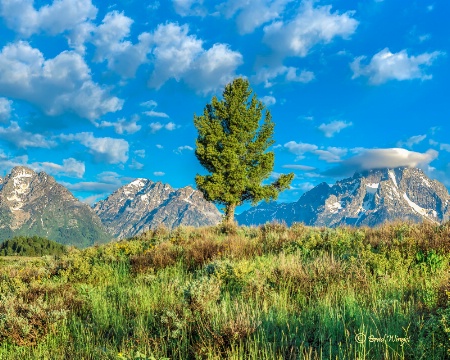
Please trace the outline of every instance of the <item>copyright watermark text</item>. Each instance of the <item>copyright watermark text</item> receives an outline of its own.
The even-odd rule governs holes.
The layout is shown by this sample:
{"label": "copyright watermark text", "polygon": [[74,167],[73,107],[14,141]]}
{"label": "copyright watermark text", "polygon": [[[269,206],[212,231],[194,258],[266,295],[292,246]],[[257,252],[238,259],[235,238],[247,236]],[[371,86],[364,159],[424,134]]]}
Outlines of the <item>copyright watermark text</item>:
{"label": "copyright watermark text", "polygon": [[393,335],[385,334],[381,337],[377,337],[372,335],[367,336],[367,335],[363,333],[360,333],[355,335],[355,340],[357,343],[362,344],[366,342],[368,339],[369,343],[398,343],[402,346],[406,343],[410,343],[410,337],[400,337],[396,335]]}

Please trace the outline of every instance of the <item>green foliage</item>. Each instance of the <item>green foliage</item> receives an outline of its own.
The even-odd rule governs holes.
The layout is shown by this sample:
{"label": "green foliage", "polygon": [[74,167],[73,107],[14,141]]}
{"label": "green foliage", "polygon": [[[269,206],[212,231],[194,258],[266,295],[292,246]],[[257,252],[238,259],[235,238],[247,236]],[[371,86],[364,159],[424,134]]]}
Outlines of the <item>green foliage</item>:
{"label": "green foliage", "polygon": [[264,116],[264,122],[260,125],[264,109],[263,105],[252,92],[248,80],[238,78],[225,87],[222,101],[213,96],[211,103],[206,106],[202,116],[194,116],[194,123],[198,131],[195,154],[200,163],[211,175],[197,175],[195,180],[198,188],[204,195],[206,199],[226,206],[226,222],[231,223],[234,217],[234,208],[246,201],[250,201],[255,204],[262,200],[276,199],[280,191],[287,189],[293,178],[294,174],[282,175],[270,185],[262,185],[263,181],[268,178],[273,169],[274,163],[274,153],[266,150],[275,143],[272,138],[274,127],[270,112],[266,110]]}
{"label": "green foliage", "polygon": [[[375,229],[335,228],[311,228],[298,223],[289,228],[282,224],[267,224],[258,228],[240,227],[233,233],[224,233],[220,227],[202,228],[182,228],[172,231],[157,229],[132,239],[80,250],[72,248],[58,258],[2,258],[0,264],[0,359],[159,359],[393,359],[445,359],[450,357],[450,268],[449,263],[450,227],[437,229],[428,224],[402,226],[388,225]],[[385,341],[370,342],[371,336]]]}
{"label": "green foliage", "polygon": [[34,236],[31,237],[19,236],[3,242],[0,246],[0,256],[11,256],[15,255],[24,256],[37,256],[52,255],[59,256],[66,253],[67,251],[65,246],[55,242],[42,237]]}

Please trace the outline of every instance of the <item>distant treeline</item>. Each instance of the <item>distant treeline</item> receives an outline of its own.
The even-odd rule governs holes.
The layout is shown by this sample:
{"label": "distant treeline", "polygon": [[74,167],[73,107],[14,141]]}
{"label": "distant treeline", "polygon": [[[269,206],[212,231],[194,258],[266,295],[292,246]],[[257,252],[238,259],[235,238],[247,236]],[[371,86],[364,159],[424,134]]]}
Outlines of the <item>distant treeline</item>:
{"label": "distant treeline", "polygon": [[66,246],[47,239],[42,237],[36,236],[28,237],[24,236],[20,236],[7,240],[0,244],[0,256],[11,256],[15,255],[24,256],[33,256],[56,255],[61,255],[67,252]]}

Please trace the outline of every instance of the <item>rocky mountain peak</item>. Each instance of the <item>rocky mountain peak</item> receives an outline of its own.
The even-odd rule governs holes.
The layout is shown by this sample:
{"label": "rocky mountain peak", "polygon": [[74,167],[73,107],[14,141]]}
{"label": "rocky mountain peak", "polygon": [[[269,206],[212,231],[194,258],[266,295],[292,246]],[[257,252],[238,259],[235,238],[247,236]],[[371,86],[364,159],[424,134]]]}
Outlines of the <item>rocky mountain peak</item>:
{"label": "rocky mountain peak", "polygon": [[57,183],[53,177],[43,172],[38,173],[24,166],[17,166],[4,178],[0,192],[0,241],[16,235],[35,235],[47,237],[61,243],[82,246],[91,245],[96,242],[104,242],[112,239],[102,225],[100,220],[90,207],[76,199],[65,187]]}
{"label": "rocky mountain peak", "polygon": [[190,225],[194,226],[213,225],[221,221],[221,215],[214,205],[206,201],[201,193],[191,187],[187,187],[176,190],[167,184],[140,178],[120,188],[104,200],[94,205],[94,209],[106,227],[116,236],[120,238],[130,237],[149,229],[162,225],[171,228],[181,225]]}
{"label": "rocky mountain peak", "polygon": [[[337,226],[342,224],[375,226],[385,221],[406,220],[417,222],[424,221],[438,223],[448,220],[450,212],[450,197],[444,185],[435,180],[429,179],[423,171],[417,168],[399,167],[370,170],[355,173],[352,177],[338,181],[331,187],[324,183],[320,184],[304,194],[297,203],[289,204],[279,204],[275,210],[272,206],[271,216],[261,205],[242,214],[237,217],[239,222],[243,224],[249,224],[248,219],[253,219],[253,223],[260,223],[273,220],[284,221],[289,224],[293,222],[303,222],[309,225],[328,226]],[[258,214],[257,218],[248,212]]]}

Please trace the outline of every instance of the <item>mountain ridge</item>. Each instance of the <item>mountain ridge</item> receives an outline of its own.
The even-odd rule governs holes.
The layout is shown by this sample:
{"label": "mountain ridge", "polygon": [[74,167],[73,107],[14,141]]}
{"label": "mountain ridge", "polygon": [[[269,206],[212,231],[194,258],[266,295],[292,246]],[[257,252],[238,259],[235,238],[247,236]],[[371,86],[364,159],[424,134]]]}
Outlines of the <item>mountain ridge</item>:
{"label": "mountain ridge", "polygon": [[202,193],[188,186],[176,190],[169,185],[159,182],[154,182],[148,179],[138,178],[132,182],[119,188],[105,199],[94,205],[93,209],[100,218],[107,229],[117,237],[122,238],[134,236],[144,231],[163,225],[170,229],[180,225],[199,226],[215,225],[220,222],[222,216],[213,204],[205,200]]}
{"label": "mountain ridge", "polygon": [[359,225],[376,226],[386,221],[403,220],[416,222],[427,221],[439,223],[449,220],[450,212],[450,196],[445,186],[436,180],[429,179],[420,169],[404,167],[369,170],[356,173],[351,177],[337,181],[332,187],[326,183],[322,183],[302,195],[297,202],[280,204],[259,205],[236,216],[238,223],[242,225],[255,225],[262,224],[268,221],[285,221],[289,226],[294,222],[302,222],[307,225],[320,226]]}
{"label": "mountain ridge", "polygon": [[112,239],[103,226],[100,220],[89,206],[76,199],[69,190],[62,185],[57,183],[53,177],[43,172],[37,173],[33,170],[23,166],[16,166],[1,180],[0,189],[0,240],[22,235],[29,236],[35,235],[49,238],[63,244],[70,245],[75,245],[83,247],[106,242]]}

